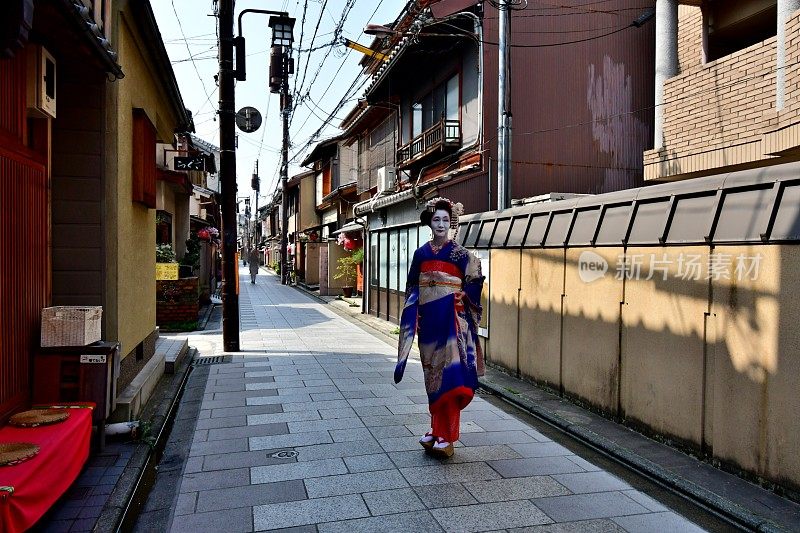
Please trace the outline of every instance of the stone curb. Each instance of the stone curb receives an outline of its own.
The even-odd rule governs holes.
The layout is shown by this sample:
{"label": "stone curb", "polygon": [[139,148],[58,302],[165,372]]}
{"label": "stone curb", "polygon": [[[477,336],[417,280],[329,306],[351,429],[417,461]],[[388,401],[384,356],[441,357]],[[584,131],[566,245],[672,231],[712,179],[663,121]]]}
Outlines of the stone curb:
{"label": "stone curb", "polygon": [[189,352],[173,376],[165,374],[159,383],[153,396],[146,405],[139,419],[151,422],[151,432],[157,438],[152,447],[143,443],[138,445],[108,498],[92,531],[98,533],[105,533],[119,531],[139,487],[148,462],[157,460],[156,450],[163,447],[169,433],[169,427],[174,416],[176,407],[188,376],[195,350],[190,347]]}
{"label": "stone curb", "polygon": [[593,432],[578,424],[573,423],[522,395],[515,394],[483,377],[479,379],[480,386],[553,425],[588,445],[605,453],[673,490],[684,495],[728,519],[751,530],[766,533],[784,533],[789,531],[717,494],[695,484],[685,478],[681,477],[604,437]]}

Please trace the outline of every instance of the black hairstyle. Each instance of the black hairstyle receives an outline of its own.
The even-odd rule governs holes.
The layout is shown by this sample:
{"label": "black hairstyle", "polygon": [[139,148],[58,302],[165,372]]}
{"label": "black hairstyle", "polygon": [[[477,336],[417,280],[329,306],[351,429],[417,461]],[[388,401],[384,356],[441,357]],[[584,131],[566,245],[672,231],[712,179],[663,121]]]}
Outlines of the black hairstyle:
{"label": "black hairstyle", "polygon": [[431,221],[433,215],[436,210],[442,210],[446,211],[452,220],[452,205],[449,201],[445,200],[439,200],[431,207],[427,207],[420,215],[420,220],[423,225],[430,226]]}

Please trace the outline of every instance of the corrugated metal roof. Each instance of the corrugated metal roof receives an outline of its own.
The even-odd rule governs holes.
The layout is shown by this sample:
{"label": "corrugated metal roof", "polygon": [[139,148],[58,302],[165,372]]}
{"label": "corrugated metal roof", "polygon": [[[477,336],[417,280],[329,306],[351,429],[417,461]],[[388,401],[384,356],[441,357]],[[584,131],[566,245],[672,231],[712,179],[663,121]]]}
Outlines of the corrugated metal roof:
{"label": "corrugated metal roof", "polygon": [[800,241],[800,163],[789,163],[725,174],[547,203],[530,204],[502,210],[461,216],[460,240],[465,246],[481,248],[496,247],[567,247],[590,246],[711,244]]}

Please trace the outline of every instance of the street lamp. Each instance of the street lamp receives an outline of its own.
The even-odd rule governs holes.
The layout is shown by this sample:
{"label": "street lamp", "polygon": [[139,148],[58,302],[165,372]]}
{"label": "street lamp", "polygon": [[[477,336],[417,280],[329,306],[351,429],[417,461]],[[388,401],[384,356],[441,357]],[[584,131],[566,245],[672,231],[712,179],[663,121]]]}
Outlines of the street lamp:
{"label": "street lamp", "polygon": [[[239,301],[235,279],[236,274],[235,254],[237,238],[236,213],[236,173],[235,96],[234,79],[245,80],[245,43],[242,34],[242,16],[250,11],[274,16],[275,22],[270,19],[270,26],[275,28],[273,32],[273,46],[290,46],[292,41],[291,35],[294,22],[286,12],[246,9],[238,14],[238,36],[234,37],[234,0],[220,0],[218,13],[219,23],[219,91],[220,165],[219,174],[222,187],[223,243],[223,343],[225,351],[238,352],[240,348],[239,337]],[[283,162],[284,174],[287,168],[288,142],[288,131],[286,113],[284,119],[284,137]],[[288,81],[284,75],[282,92],[288,97]],[[236,51],[236,63],[234,68],[234,47]],[[283,64],[290,65],[289,60]]]}
{"label": "street lamp", "polygon": [[270,17],[268,25],[273,30],[272,37],[272,46],[290,47],[293,42],[293,27],[296,19],[285,16],[275,16]]}

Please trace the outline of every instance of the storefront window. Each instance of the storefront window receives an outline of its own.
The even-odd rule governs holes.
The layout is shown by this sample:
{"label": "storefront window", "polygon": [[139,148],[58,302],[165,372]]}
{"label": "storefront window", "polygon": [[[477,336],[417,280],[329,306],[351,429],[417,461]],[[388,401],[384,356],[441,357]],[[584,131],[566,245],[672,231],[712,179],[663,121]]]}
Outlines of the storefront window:
{"label": "storefront window", "polygon": [[379,277],[378,284],[380,288],[387,288],[389,266],[388,261],[388,233],[384,231],[379,233],[379,245],[380,249],[379,258]]}
{"label": "storefront window", "polygon": [[388,283],[389,289],[396,290],[398,289],[398,230],[392,230],[389,235],[389,255],[388,259],[389,265],[389,278]]}
{"label": "storefront window", "polygon": [[378,286],[378,246],[378,233],[370,233],[370,254],[369,258],[370,266],[369,270],[370,280],[370,285],[376,287]]}
{"label": "storefront window", "polygon": [[407,279],[408,267],[408,255],[409,251],[408,240],[408,230],[402,228],[399,233],[399,282],[398,286],[400,291],[405,292],[405,288]]}

